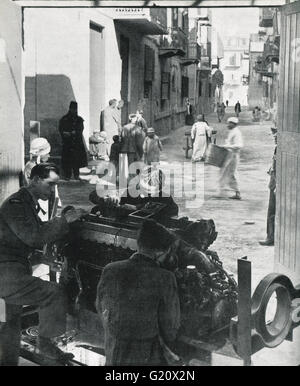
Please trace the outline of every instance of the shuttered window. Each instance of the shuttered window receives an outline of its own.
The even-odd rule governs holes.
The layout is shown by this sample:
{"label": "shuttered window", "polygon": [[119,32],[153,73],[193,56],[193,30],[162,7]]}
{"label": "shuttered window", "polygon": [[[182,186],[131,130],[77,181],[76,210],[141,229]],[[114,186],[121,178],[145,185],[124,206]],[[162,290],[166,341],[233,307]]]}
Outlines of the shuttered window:
{"label": "shuttered window", "polygon": [[162,72],[161,83],[161,100],[166,100],[170,99],[170,73],[168,72]]}
{"label": "shuttered window", "polygon": [[154,76],[155,60],[154,50],[149,47],[150,46],[145,45],[145,65],[144,70],[145,68],[144,77],[144,81],[147,82],[151,82],[154,80]]}

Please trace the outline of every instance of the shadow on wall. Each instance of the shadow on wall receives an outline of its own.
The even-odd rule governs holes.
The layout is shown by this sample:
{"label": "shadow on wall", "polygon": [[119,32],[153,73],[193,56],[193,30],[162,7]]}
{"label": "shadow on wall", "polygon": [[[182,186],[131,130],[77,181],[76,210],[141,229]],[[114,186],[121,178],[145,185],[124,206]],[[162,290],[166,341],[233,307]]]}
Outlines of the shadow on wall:
{"label": "shadow on wall", "polygon": [[40,135],[48,140],[51,146],[51,155],[56,157],[61,155],[61,139],[58,129],[59,121],[68,111],[70,101],[75,100],[74,94],[70,79],[64,75],[38,75],[34,77],[26,77],[25,82],[25,97],[24,120],[25,153],[25,157],[28,158],[30,145],[29,140],[30,121],[39,121],[41,126]]}

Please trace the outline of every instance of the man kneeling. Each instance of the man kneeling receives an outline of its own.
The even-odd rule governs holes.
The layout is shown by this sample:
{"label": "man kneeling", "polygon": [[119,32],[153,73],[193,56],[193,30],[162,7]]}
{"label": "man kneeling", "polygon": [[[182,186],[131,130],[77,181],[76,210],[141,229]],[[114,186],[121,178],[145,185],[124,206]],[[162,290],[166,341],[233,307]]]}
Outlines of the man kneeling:
{"label": "man kneeling", "polygon": [[42,249],[44,244],[56,241],[64,237],[69,232],[69,224],[79,219],[83,213],[80,209],[76,210],[72,207],[66,208],[61,217],[56,217],[47,222],[42,222],[38,215],[40,208],[38,200],[49,200],[56,186],[59,179],[57,166],[46,163],[34,166],[31,173],[29,186],[20,190],[6,199],[0,208],[0,298],[3,298],[7,306],[7,321],[0,331],[0,365],[17,365],[20,347],[21,314],[23,305],[39,306],[39,334],[38,345],[39,353],[51,360],[62,362],[68,361],[73,355],[63,353],[55,344],[53,338],[57,337],[66,332],[66,297],[61,287],[56,283],[44,281],[37,277],[33,277],[29,255],[36,249]]}
{"label": "man kneeling", "polygon": [[180,323],[180,309],[176,281],[174,274],[160,267],[159,263],[163,261],[170,244],[170,240],[161,240],[161,226],[152,220],[146,220],[143,224],[138,237],[138,252],[133,254],[130,259],[109,264],[105,267],[98,286],[96,305],[99,314],[102,319],[105,332],[105,343],[106,365],[125,366],[166,365],[162,346],[172,345],[176,338]]}

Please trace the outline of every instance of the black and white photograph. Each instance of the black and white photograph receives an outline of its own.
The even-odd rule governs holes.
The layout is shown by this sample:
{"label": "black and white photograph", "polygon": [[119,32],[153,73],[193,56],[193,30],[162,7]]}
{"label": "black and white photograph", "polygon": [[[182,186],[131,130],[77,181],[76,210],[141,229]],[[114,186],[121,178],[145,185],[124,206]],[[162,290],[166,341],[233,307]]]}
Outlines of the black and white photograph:
{"label": "black and white photograph", "polygon": [[300,0],[0,0],[0,367],[101,367],[102,380],[134,383],[164,381],[200,382],[200,367],[230,366],[247,367],[300,366]]}

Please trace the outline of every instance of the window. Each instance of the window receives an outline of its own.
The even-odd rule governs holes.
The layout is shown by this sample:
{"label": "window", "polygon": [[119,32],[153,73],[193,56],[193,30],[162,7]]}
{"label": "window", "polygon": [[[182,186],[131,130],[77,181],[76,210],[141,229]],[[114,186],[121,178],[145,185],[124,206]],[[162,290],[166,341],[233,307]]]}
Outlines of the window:
{"label": "window", "polygon": [[231,66],[235,66],[236,64],[236,56],[234,53],[233,55],[229,57],[229,65]]}
{"label": "window", "polygon": [[145,56],[144,77],[144,81],[147,82],[152,82],[154,79],[155,59],[154,50],[149,47],[150,46],[145,45]]}
{"label": "window", "polygon": [[189,96],[189,78],[185,76],[182,76],[182,85],[181,94],[182,98],[188,98]]}
{"label": "window", "polygon": [[203,96],[202,95],[202,82],[200,79],[199,84],[199,97]]}
{"label": "window", "polygon": [[176,8],[172,8],[172,26],[173,28],[177,28],[178,26],[178,9]]}
{"label": "window", "polygon": [[212,96],[212,85],[213,84],[209,83],[209,98],[213,97]]}
{"label": "window", "polygon": [[168,72],[162,72],[161,81],[161,100],[164,101],[170,99],[170,73]]}

